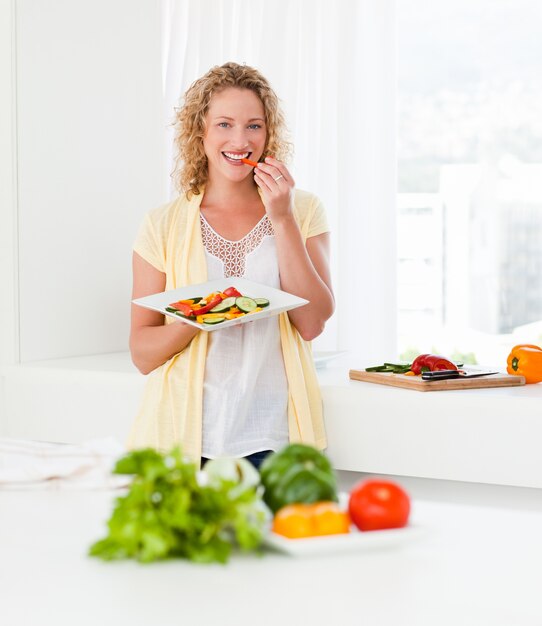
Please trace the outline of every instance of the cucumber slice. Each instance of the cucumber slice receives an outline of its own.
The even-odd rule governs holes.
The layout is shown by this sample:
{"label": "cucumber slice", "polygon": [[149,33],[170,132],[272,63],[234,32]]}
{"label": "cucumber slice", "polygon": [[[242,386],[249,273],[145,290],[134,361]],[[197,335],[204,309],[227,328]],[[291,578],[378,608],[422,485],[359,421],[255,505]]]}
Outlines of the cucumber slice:
{"label": "cucumber slice", "polygon": [[218,317],[216,318],[210,318],[203,320],[203,322],[204,324],[213,325],[224,322],[227,319],[224,317]]}
{"label": "cucumber slice", "polygon": [[220,303],[210,310],[211,313],[220,313],[227,312],[231,307],[235,305],[236,301],[235,296],[226,298]]}
{"label": "cucumber slice", "polygon": [[259,307],[262,308],[269,306],[270,302],[265,298],[254,298],[254,300]]}
{"label": "cucumber slice", "polygon": [[257,308],[257,304],[254,299],[244,296],[236,298],[235,303],[238,308],[244,313],[248,313],[252,311]]}
{"label": "cucumber slice", "polygon": [[164,309],[168,312],[173,313],[178,316],[187,319],[195,319],[194,317],[190,317],[186,316],[180,311],[177,309],[171,307],[167,307]]}

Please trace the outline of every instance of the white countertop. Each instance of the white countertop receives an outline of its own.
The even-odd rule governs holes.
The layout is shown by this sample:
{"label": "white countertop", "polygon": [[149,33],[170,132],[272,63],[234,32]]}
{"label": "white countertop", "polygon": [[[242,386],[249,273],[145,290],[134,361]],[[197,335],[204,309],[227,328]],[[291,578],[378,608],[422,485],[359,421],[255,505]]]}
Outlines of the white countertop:
{"label": "white countertop", "polygon": [[88,546],[103,535],[112,507],[112,492],[57,491],[53,492],[0,492],[0,586],[2,623],[11,626],[92,626],[126,626],[195,624],[254,625],[297,624],[359,626],[531,626],[542,624],[542,604],[539,599],[542,576],[542,512],[419,501],[413,502],[413,521],[427,529],[427,535],[403,547],[320,557],[297,558],[276,554],[234,556],[228,565],[198,565],[179,560],[141,566],[132,561],[107,563],[85,556]]}
{"label": "white countertop", "polygon": [[[349,369],[362,369],[368,364],[351,352],[325,362],[326,353],[318,353],[319,365],[328,365],[318,370],[324,405],[324,415],[329,444],[328,453],[336,469],[341,470],[513,486],[542,488],[542,457],[539,443],[542,439],[542,384],[514,387],[421,393],[416,391],[350,380],[348,376]],[[0,435],[18,438],[68,442],[82,442],[112,435],[120,442],[125,442],[137,410],[146,380],[133,366],[128,353],[112,353],[21,364],[7,369],[5,381],[5,418],[0,414]]]}
{"label": "white countertop", "polygon": [[539,451],[542,438],[542,383],[510,387],[424,392],[348,379],[349,369],[362,369],[368,365],[352,355],[345,355],[319,371],[329,446],[328,453],[336,469],[343,470],[538,488],[542,488],[542,456]]}

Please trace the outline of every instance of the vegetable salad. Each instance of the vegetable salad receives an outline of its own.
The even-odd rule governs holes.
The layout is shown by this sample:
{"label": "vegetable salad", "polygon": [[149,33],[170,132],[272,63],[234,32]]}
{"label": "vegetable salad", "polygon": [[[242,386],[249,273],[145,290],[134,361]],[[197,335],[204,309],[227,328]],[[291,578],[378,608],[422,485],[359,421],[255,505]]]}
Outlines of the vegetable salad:
{"label": "vegetable salad", "polygon": [[166,311],[202,324],[212,325],[221,323],[227,320],[232,320],[250,314],[258,313],[269,305],[269,300],[262,298],[252,298],[242,294],[234,287],[230,287],[221,292],[214,292],[204,297],[196,297],[175,302],[166,307]]}

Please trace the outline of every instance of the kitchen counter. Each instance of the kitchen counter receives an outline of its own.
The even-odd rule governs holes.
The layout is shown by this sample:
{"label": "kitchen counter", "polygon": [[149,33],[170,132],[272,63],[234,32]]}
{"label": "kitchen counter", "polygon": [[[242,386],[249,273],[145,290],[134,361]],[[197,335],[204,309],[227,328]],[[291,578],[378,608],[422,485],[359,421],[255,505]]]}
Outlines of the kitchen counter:
{"label": "kitchen counter", "polygon": [[[542,438],[542,384],[517,387],[432,392],[426,393],[363,382],[348,380],[348,369],[361,369],[368,364],[350,353],[331,360],[320,360],[318,373],[321,384],[329,446],[328,452],[336,469],[340,470],[521,487],[542,488],[542,456],[539,451]],[[79,442],[110,436],[124,443],[138,406],[146,379],[133,366],[127,352],[21,364],[7,369],[5,380],[5,418],[0,417],[0,436],[50,441]]]}
{"label": "kitchen counter", "polygon": [[542,456],[539,451],[542,438],[542,384],[495,388],[425,392],[351,380],[347,377],[349,369],[363,369],[367,364],[347,354],[319,372],[324,403],[329,454],[336,469],[343,470],[526,487],[542,488]]}
{"label": "kitchen counter", "polygon": [[87,491],[0,491],[0,586],[2,623],[11,626],[41,625],[46,626],[133,626],[193,624],[201,623],[242,626],[311,624],[317,626],[339,623],[345,626],[437,626],[541,626],[542,608],[539,598],[542,556],[542,512],[421,501],[413,501],[413,521],[427,530],[426,536],[400,547],[317,557],[298,558],[267,552],[261,557],[253,555],[234,556],[228,565],[198,565],[179,560],[141,566],[131,561],[107,563],[85,556],[89,545],[104,534],[106,521],[112,511],[113,492]]}

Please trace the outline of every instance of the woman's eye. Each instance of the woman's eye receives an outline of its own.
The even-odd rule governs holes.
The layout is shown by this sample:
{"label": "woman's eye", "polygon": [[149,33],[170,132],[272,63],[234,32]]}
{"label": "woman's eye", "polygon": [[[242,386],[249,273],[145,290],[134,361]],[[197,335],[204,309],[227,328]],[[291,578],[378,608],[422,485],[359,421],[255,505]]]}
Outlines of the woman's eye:
{"label": "woman's eye", "polygon": [[226,122],[220,122],[218,125],[218,126],[224,128],[226,128],[230,125]]}
{"label": "woman's eye", "polygon": [[251,124],[250,126],[249,124],[249,129],[256,130],[261,128],[261,125],[259,124]]}

